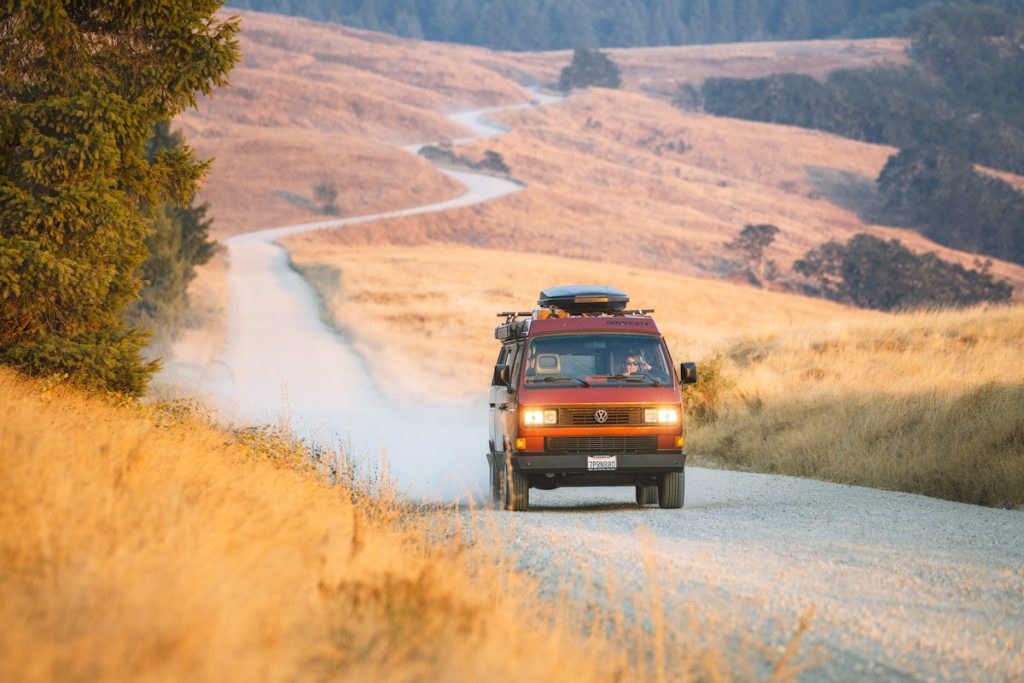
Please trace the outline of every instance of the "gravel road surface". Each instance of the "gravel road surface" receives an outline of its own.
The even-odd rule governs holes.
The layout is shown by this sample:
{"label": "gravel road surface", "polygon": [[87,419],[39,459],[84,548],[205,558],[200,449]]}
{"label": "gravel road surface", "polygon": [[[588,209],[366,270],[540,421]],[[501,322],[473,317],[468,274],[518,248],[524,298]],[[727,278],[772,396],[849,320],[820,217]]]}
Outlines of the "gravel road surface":
{"label": "gravel road surface", "polygon": [[826,663],[806,673],[801,680],[877,680],[1024,681],[1024,512],[991,509],[906,494],[780,476],[691,468],[687,469],[686,504],[680,511],[636,506],[632,488],[531,490],[531,510],[525,513],[497,512],[498,523],[508,527],[523,568],[554,581],[563,580],[573,564],[582,561],[600,577],[605,571],[631,587],[634,601],[647,590],[643,557],[652,552],[666,590],[681,604],[696,605],[708,619],[743,624],[770,643],[783,643],[809,605],[816,609],[812,625],[800,648],[806,657],[819,651]]}

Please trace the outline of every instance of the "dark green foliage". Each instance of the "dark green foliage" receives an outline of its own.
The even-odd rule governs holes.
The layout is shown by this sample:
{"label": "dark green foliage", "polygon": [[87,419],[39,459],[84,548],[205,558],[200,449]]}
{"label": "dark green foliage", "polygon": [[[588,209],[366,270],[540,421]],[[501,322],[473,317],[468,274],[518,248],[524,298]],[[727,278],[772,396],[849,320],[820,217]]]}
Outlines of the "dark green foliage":
{"label": "dark green foliage", "polygon": [[832,72],[825,84],[808,77],[786,74],[757,79],[708,79],[701,92],[705,109],[712,114],[825,130],[858,140],[904,147],[919,145],[941,145],[954,148],[976,163],[1019,173],[1024,172],[1024,20],[995,8],[975,5],[943,5],[921,12],[910,20],[913,66]]}
{"label": "dark green foliage", "polygon": [[686,44],[762,40],[821,38],[849,31],[859,37],[900,34],[910,11],[929,4],[930,0],[660,0],[430,0],[233,0],[233,6],[330,21],[417,38],[481,45],[497,49],[528,50]]}
{"label": "dark green foliage", "polygon": [[768,272],[765,256],[765,251],[771,244],[780,231],[778,227],[770,224],[747,224],[733,240],[726,244],[727,248],[738,253],[745,266],[747,278],[754,284],[761,286],[768,275],[773,274]]}
{"label": "dark green foliage", "polygon": [[334,181],[328,180],[324,180],[317,183],[314,187],[314,199],[322,205],[321,212],[326,215],[339,215],[341,212],[341,207],[337,205],[338,190]]}
{"label": "dark green foliage", "polygon": [[1024,264],[1024,197],[1002,180],[978,173],[970,162],[954,152],[938,147],[924,147],[904,150],[890,158],[878,179],[878,185],[889,209],[903,215],[924,234],[940,244]]}
{"label": "dark green foliage", "polygon": [[476,161],[469,157],[458,154],[449,147],[441,147],[430,145],[426,145],[419,150],[418,154],[437,164],[448,164],[478,170],[506,175],[512,172],[501,154],[493,150],[485,150],[482,160]]}
{"label": "dark green foliage", "polygon": [[965,306],[983,302],[1008,302],[1012,294],[1012,287],[1004,281],[996,281],[988,271],[988,264],[982,264],[979,270],[969,269],[941,259],[933,253],[915,254],[895,239],[886,241],[867,234],[857,234],[845,244],[832,241],[806,253],[804,258],[794,263],[794,270],[807,278],[809,292],[837,301],[867,308],[892,310],[933,307]]}
{"label": "dark green foliage", "polygon": [[571,63],[561,71],[559,87],[562,91],[567,91],[577,88],[584,88],[592,86],[608,88],[619,88],[621,84],[620,72],[616,64],[605,54],[599,51],[582,49],[575,49]]}
{"label": "dark green foliage", "polygon": [[146,238],[153,232],[152,208],[169,201],[188,203],[206,167],[185,147],[163,150],[148,161],[144,146],[155,124],[194,104],[197,92],[210,93],[237,60],[236,23],[212,18],[220,3],[214,0],[142,0],[120,3],[80,0],[73,2],[0,0],[0,146],[4,151],[0,159],[0,360],[35,374],[65,374],[85,386],[139,394],[156,366],[140,359],[146,336],[123,321],[124,309],[136,299],[140,285],[139,269],[147,256]]}
{"label": "dark green foliage", "polygon": [[697,362],[697,382],[689,386],[682,392],[683,406],[687,419],[694,420],[696,424],[711,424],[717,419],[722,403],[735,388],[734,383],[726,377],[723,371],[723,364],[724,360],[721,354],[716,354]]}
{"label": "dark green foliage", "polygon": [[[172,202],[164,202],[148,209],[146,213],[151,220],[152,231],[146,239],[148,256],[140,271],[142,282],[140,297],[126,312],[127,321],[151,332],[160,343],[170,340],[183,325],[188,305],[188,288],[195,276],[195,267],[207,263],[214,253],[215,243],[208,239],[210,222],[206,216],[207,204],[196,206],[192,201],[186,206],[179,206]],[[155,125],[152,137],[147,141],[145,151],[146,159],[152,163],[164,150],[179,151],[184,145],[180,133],[171,133],[167,121],[160,121]]]}
{"label": "dark green foliage", "polygon": [[486,150],[482,159],[479,163],[479,167],[484,169],[491,170],[501,173],[506,174],[510,173],[510,168],[504,160],[503,156],[499,153],[492,150]]}

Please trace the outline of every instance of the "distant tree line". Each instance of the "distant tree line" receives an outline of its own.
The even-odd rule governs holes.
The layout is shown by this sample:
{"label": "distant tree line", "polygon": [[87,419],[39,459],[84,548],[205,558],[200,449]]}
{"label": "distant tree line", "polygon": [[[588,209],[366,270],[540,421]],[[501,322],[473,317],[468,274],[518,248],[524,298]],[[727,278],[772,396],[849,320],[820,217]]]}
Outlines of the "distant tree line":
{"label": "distant tree line", "polygon": [[868,142],[898,146],[939,145],[957,150],[963,156],[980,164],[1017,173],[1024,173],[1024,18],[1009,15],[998,8],[969,5],[943,5],[923,11],[910,20],[912,66],[834,71],[824,83],[805,75],[785,74],[756,79],[708,79],[702,90],[704,108],[712,114],[819,129]]}
{"label": "distant tree line", "polygon": [[1007,282],[995,279],[989,271],[989,263],[981,263],[977,269],[968,269],[958,264],[943,260],[934,253],[914,254],[898,240],[884,240],[868,234],[858,234],[845,243],[830,241],[811,251],[794,263],[794,271],[804,277],[806,292],[861,307],[888,311],[926,307],[960,307],[985,302],[1009,302],[1013,288]]}
{"label": "distant tree line", "polygon": [[953,151],[938,147],[908,148],[891,157],[878,178],[878,185],[895,222],[913,225],[923,234],[938,243],[962,250],[979,253],[1018,263],[1024,263],[1024,196],[1004,181],[978,172],[968,160]]}
{"label": "distant tree line", "polygon": [[[931,3],[927,0],[233,0],[232,6],[328,21],[415,38],[486,46],[497,49],[518,50],[643,46],[769,40],[824,38],[838,35],[854,37],[898,35],[914,10]],[[993,0],[1000,4],[1019,4],[1019,0]]]}
{"label": "distant tree line", "polygon": [[783,279],[775,261],[766,258],[768,250],[781,230],[772,224],[748,224],[725,246],[739,257],[732,266],[741,266],[733,273],[740,274],[752,284],[760,287],[770,280],[778,280],[783,288],[860,307],[891,311],[930,307],[961,307],[984,302],[1003,303],[1011,300],[1013,289],[1007,281],[994,279],[990,271],[991,261],[976,261],[973,270],[943,259],[932,253],[916,254],[895,239],[887,241],[865,233],[857,234],[844,244],[833,240],[807,252],[792,265],[796,278]]}
{"label": "distant tree line", "polygon": [[[709,79],[700,91],[706,111],[715,114],[824,130],[856,139],[899,146],[904,151],[890,159],[877,182],[889,210],[888,222],[910,225],[940,244],[1024,264],[1024,197],[1004,181],[976,172],[973,163],[1024,174],[1024,19],[995,7],[961,4],[929,7],[910,20],[912,66],[833,72],[823,84],[808,76],[785,74],[759,79]],[[692,93],[683,93],[680,98],[692,102]]]}

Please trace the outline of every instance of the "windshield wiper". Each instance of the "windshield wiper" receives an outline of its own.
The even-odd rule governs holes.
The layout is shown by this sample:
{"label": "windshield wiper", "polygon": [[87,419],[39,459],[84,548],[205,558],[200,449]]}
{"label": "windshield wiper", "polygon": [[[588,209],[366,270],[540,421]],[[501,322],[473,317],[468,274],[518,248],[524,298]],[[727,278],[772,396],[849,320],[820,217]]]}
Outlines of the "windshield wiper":
{"label": "windshield wiper", "polygon": [[547,376],[540,378],[536,377],[528,378],[527,383],[543,382],[548,383],[559,381],[575,381],[584,387],[591,387],[590,383],[580,378],[571,376]]}
{"label": "windshield wiper", "polygon": [[664,386],[661,382],[652,376],[646,373],[634,373],[628,375],[624,374],[608,375],[604,376],[610,379],[639,382],[646,381],[651,382],[654,386],[659,388]]}

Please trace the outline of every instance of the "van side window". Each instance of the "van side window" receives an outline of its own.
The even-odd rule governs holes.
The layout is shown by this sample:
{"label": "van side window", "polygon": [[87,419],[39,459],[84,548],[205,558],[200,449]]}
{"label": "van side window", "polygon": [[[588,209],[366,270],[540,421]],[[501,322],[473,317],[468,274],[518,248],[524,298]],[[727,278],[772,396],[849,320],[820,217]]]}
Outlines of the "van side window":
{"label": "van side window", "polygon": [[517,344],[512,350],[510,365],[510,371],[511,369],[510,377],[514,382],[516,377],[518,377],[518,371],[522,355],[521,351],[522,347],[522,344]]}

